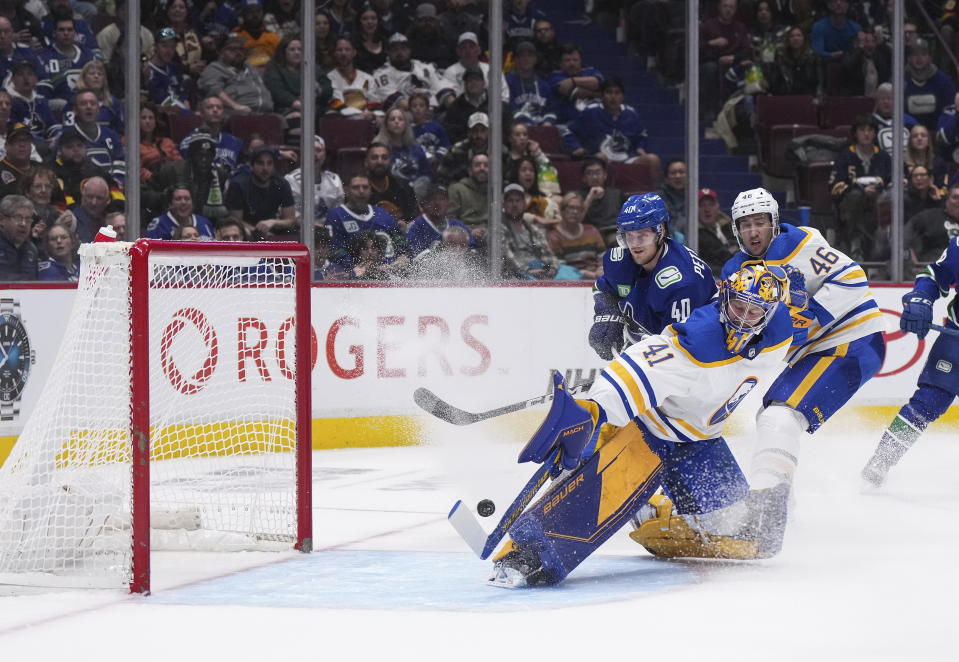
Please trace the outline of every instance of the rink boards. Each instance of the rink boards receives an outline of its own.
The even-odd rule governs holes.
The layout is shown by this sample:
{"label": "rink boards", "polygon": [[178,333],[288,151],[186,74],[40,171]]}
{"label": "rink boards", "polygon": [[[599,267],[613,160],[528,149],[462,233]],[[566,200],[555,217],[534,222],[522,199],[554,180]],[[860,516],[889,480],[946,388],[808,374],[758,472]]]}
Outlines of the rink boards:
{"label": "rink boards", "polygon": [[[571,382],[593,379],[604,364],[586,344],[592,312],[591,288],[581,284],[512,284],[498,287],[433,286],[317,285],[312,289],[313,365],[313,448],[408,445],[420,442],[423,424],[411,396],[416,387],[426,386],[459,407],[479,411],[547,392],[549,370],[562,370]],[[881,373],[861,390],[839,420],[854,416],[861,424],[884,425],[912,392],[935,332],[924,341],[899,331],[897,318],[906,286],[874,286],[873,291],[887,318],[887,358]],[[58,371],[54,361],[74,296],[72,287],[56,286],[7,287],[4,296],[17,300],[35,359],[22,395],[20,410],[11,420],[0,422],[0,460],[5,458],[33,407],[45,381]],[[219,379],[234,379],[248,387],[257,379],[284,379],[289,367],[282,351],[284,331],[277,320],[263,320],[267,336],[256,357],[258,370],[250,370],[250,356],[222,354]],[[243,332],[239,319],[258,318],[258,306],[237,306],[234,314],[211,321],[215,333],[226,339]],[[741,426],[750,420],[759,396],[751,403],[744,403],[730,424]],[[187,327],[179,343],[189,344],[198,331]],[[942,424],[954,426],[958,419],[955,406]],[[197,298],[184,295],[184,305],[196,305]],[[941,319],[945,307],[942,299],[935,313]]]}

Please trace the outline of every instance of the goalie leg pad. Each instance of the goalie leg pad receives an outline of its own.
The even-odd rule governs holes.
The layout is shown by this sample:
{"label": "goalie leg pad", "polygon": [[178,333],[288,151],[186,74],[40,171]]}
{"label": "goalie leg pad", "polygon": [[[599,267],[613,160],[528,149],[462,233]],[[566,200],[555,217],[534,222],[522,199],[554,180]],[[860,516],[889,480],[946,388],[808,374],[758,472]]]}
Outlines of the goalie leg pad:
{"label": "goalie leg pad", "polygon": [[654,438],[645,430],[654,449],[664,460],[665,466],[661,479],[664,490],[681,513],[692,514],[711,512],[727,506],[743,498],[749,490],[749,486],[739,465],[723,438],[677,443]]}
{"label": "goalie leg pad", "polygon": [[632,423],[599,440],[597,451],[581,466],[554,484],[552,489],[518,518],[508,531],[513,545],[509,552],[521,551],[528,567],[530,552],[540,560],[536,583],[555,584],[564,578],[624,524],[658,487],[663,465],[660,458],[647,442],[642,430]]}

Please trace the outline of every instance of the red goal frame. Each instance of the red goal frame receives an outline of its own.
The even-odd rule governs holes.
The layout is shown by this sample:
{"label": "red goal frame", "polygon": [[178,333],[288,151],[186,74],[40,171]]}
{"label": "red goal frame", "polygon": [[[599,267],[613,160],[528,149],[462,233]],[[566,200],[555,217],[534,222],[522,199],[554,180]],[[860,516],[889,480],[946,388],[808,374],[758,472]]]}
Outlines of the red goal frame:
{"label": "red goal frame", "polygon": [[297,527],[295,549],[305,552],[312,551],[312,494],[311,315],[311,260],[307,248],[300,243],[258,242],[186,242],[140,239],[130,247],[131,269],[129,288],[130,316],[130,362],[131,395],[130,426],[132,450],[132,575],[129,587],[131,593],[147,594],[150,590],[150,332],[149,260],[152,254],[180,254],[195,257],[215,257],[290,258],[294,265],[295,328],[294,343],[297,358],[295,380],[297,430],[295,439],[296,467],[295,482]]}

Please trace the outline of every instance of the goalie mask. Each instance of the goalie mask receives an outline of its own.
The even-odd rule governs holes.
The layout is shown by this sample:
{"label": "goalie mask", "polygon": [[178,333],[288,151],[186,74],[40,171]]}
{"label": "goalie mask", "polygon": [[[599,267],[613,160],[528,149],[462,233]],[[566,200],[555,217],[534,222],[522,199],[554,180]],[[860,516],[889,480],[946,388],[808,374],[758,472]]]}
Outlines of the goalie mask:
{"label": "goalie mask", "polygon": [[[765,254],[771,242],[780,232],[779,222],[780,218],[778,202],[765,188],[757,188],[739,193],[734,202],[731,209],[734,233],[741,250],[754,257],[760,257]],[[740,230],[740,220],[745,217],[760,213],[769,215],[771,226],[771,234],[763,247],[756,251],[755,245],[751,251],[748,238],[744,240],[743,234]]]}
{"label": "goalie mask", "polygon": [[617,218],[617,242],[620,247],[629,250],[630,245],[638,235],[630,235],[645,229],[653,229],[657,248],[662,246],[668,234],[669,215],[664,203],[660,196],[654,193],[639,194],[630,196],[623,205]]}
{"label": "goalie mask", "polygon": [[729,351],[736,353],[741,352],[753,337],[762,332],[773,316],[779,304],[785,299],[789,284],[787,273],[781,267],[758,262],[746,262],[738,271],[722,282],[719,293],[720,309],[720,319],[727,331],[726,344]]}

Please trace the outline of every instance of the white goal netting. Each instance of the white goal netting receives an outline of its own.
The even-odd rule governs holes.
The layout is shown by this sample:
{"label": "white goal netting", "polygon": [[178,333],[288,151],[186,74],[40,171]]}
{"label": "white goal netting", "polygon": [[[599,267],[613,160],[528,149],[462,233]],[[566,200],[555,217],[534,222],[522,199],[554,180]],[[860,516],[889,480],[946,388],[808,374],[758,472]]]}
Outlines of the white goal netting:
{"label": "white goal netting", "polygon": [[[133,546],[182,549],[246,549],[278,546],[289,548],[297,533],[296,435],[297,417],[294,268],[292,258],[263,258],[150,252],[147,284],[131,295],[131,243],[83,245],[81,274],[75,304],[46,386],[9,458],[0,469],[0,582],[55,585],[120,586],[131,583]],[[149,404],[149,507],[153,542],[133,539],[135,481],[132,463],[131,410]],[[149,396],[131,388],[131,334],[149,333]],[[148,324],[130,324],[137,314],[130,301],[139,296],[149,296]]]}

